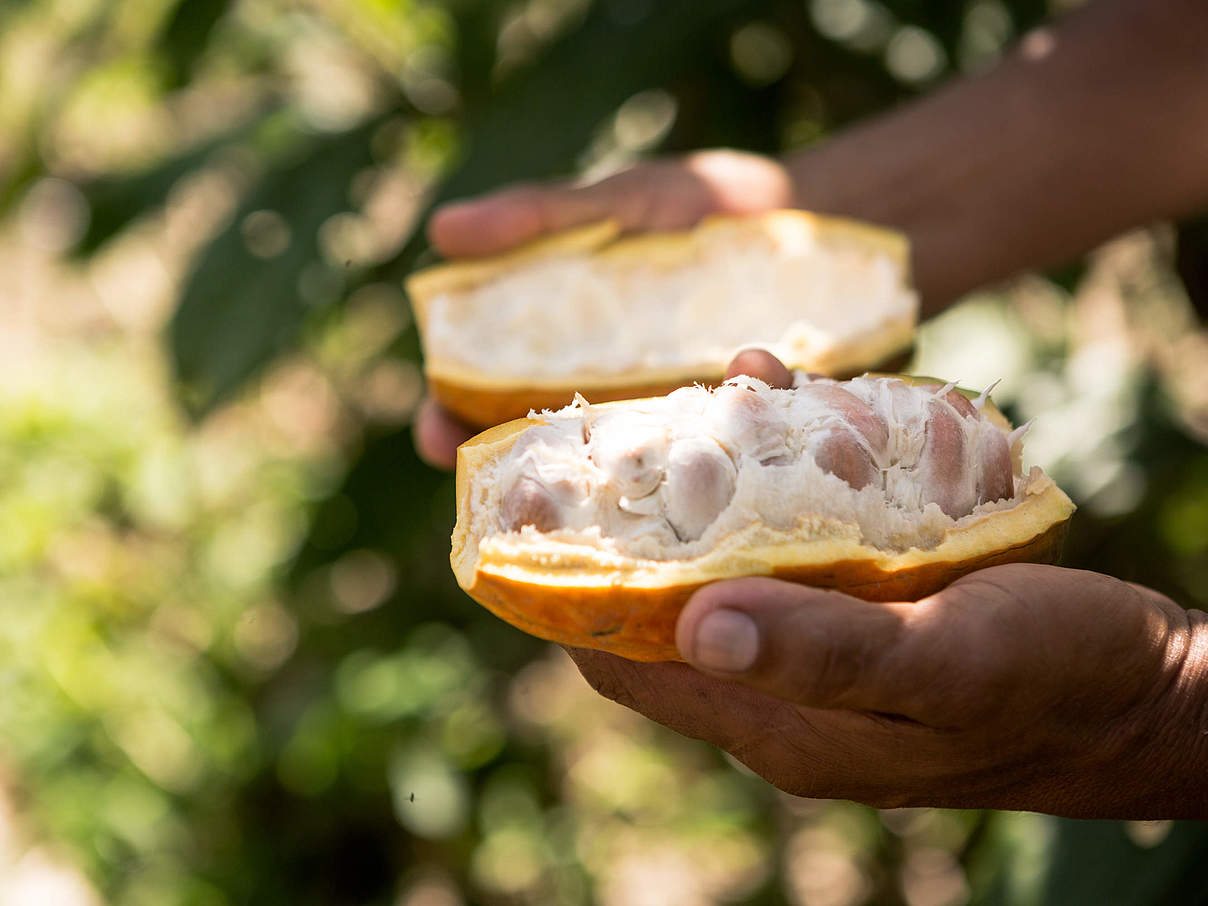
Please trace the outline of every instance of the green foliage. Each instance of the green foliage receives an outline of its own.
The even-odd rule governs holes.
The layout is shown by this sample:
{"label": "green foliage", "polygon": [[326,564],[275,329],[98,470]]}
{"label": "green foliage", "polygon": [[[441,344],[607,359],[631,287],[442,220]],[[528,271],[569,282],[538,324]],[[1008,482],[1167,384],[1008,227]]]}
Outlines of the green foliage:
{"label": "green foliage", "polygon": [[[324,221],[347,205],[352,178],[371,163],[368,139],[378,124],[373,122],[317,143],[302,141],[305,150],[286,155],[291,159],[272,168],[238,207],[232,224],[207,247],[195,263],[170,328],[170,340],[183,399],[190,410],[201,413],[225,399],[271,359],[296,344],[307,309],[324,309],[340,298],[344,290],[343,266],[324,258],[319,247],[319,231]],[[269,219],[259,238],[248,235],[257,213]]]}
{"label": "green foliage", "polygon": [[1145,826],[1131,834],[1118,822],[1066,823],[1059,828],[1049,859],[1051,869],[1042,892],[1042,901],[1048,903],[1081,902],[1110,902],[1124,906],[1155,903],[1208,903],[1208,881],[1203,875],[1204,854],[1208,845],[1208,830],[1202,824],[1187,823],[1155,828],[1157,835],[1147,838]]}
{"label": "green foliage", "polygon": [[99,177],[88,187],[87,198],[90,214],[87,226],[73,250],[78,256],[94,255],[102,245],[163,204],[173,189],[186,177],[202,168],[221,150],[247,141],[262,124],[258,118],[238,125],[233,128],[152,166],[134,173]]}
{"label": "green foliage", "polygon": [[177,88],[186,85],[194,74],[194,69],[207,48],[216,25],[224,15],[228,14],[233,6],[232,0],[179,0],[168,16],[158,39],[158,50],[169,67],[169,73],[165,78],[166,87]]}

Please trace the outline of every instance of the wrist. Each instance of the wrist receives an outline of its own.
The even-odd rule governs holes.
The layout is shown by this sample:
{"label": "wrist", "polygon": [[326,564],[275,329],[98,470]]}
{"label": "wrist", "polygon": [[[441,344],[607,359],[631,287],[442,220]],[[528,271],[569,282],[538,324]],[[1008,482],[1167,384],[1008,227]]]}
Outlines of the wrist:
{"label": "wrist", "polygon": [[1170,601],[1169,608],[1175,611],[1166,649],[1170,671],[1158,692],[1135,711],[1122,745],[1112,757],[1120,765],[1132,762],[1130,794],[1121,797],[1118,817],[1142,819],[1208,819],[1208,614],[1193,610],[1183,611]]}
{"label": "wrist", "polygon": [[1208,80],[1203,61],[1203,37],[1208,26],[1208,6],[1193,0],[1109,0],[1084,6],[1020,45],[989,72],[962,79],[892,112],[853,127],[787,161],[798,206],[870,220],[904,231],[911,239],[915,277],[925,314],[933,313],[964,293],[1028,269],[1061,263],[1123,230],[1159,219],[1187,215],[1208,204],[1208,172],[1202,165],[1208,146],[1208,124],[1199,108]]}
{"label": "wrist", "polygon": [[1168,695],[1167,724],[1176,731],[1169,735],[1175,741],[1170,748],[1173,795],[1178,800],[1176,817],[1208,819],[1208,613],[1189,609],[1186,613],[1186,643],[1182,650],[1180,668]]}
{"label": "wrist", "polygon": [[[936,147],[948,129],[931,112],[938,100],[947,106],[944,95],[845,131],[821,144],[786,159],[785,165],[792,181],[795,205],[804,209],[859,219],[901,231],[910,239],[914,283],[919,289],[924,315],[933,314],[965,292],[997,275],[987,255],[994,243],[981,240],[983,210],[995,207],[968,161],[978,159],[963,137],[955,137],[943,147]],[[961,123],[966,118],[951,113]]]}

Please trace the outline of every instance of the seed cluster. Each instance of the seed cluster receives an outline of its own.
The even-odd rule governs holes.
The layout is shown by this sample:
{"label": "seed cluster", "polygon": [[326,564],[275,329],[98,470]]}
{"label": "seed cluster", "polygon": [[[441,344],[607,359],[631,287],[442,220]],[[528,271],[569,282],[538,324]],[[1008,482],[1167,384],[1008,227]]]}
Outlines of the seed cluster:
{"label": "seed cluster", "polygon": [[[1013,496],[1015,487],[1013,446],[1020,440],[995,427],[980,411],[986,395],[972,401],[951,386],[913,385],[894,379],[865,377],[848,382],[800,379],[794,390],[774,390],[753,379],[739,378],[712,391],[690,387],[644,405],[611,407],[572,406],[524,434],[501,469],[500,527],[507,532],[530,526],[540,532],[595,529],[610,537],[658,536],[682,544],[697,541],[728,510],[744,475],[764,482],[764,493],[788,498],[794,487],[776,488],[775,481],[804,481],[819,471],[842,481],[850,491],[875,496],[885,508],[916,512],[934,504],[951,520],[967,516],[977,505]],[[822,481],[822,494],[846,493],[842,486]]]}

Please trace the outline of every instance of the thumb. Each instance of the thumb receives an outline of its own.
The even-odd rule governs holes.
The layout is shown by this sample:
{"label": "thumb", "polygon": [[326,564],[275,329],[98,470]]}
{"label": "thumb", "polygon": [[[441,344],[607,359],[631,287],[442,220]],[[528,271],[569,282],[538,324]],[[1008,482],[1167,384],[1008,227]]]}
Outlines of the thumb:
{"label": "thumb", "polygon": [[429,239],[439,252],[449,258],[474,257],[496,254],[545,234],[575,226],[616,216],[616,201],[602,193],[568,183],[521,184],[475,198],[446,203],[432,213],[428,226]]}
{"label": "thumb", "polygon": [[615,219],[626,232],[688,228],[709,213],[744,214],[793,204],[793,184],[782,164],[759,155],[721,149],[640,164],[587,186],[570,182],[521,184],[476,198],[445,204],[432,214],[427,230],[434,246],[448,258],[494,254],[548,233],[605,219]]}
{"label": "thumb", "polygon": [[696,593],[682,611],[677,624],[677,644],[684,659],[699,670],[736,681],[792,703],[818,708],[847,708],[904,714],[911,695],[903,686],[903,671],[894,669],[909,615],[917,605],[872,603],[835,592],[764,578],[745,578],[711,584]]}

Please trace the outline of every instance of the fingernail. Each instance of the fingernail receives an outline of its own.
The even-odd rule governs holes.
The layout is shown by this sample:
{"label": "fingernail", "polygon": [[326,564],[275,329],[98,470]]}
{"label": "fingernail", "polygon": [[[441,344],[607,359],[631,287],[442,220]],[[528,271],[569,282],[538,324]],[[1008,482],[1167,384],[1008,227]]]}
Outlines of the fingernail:
{"label": "fingernail", "polygon": [[690,660],[694,664],[707,669],[728,672],[740,672],[752,667],[758,654],[759,644],[758,631],[754,622],[745,614],[731,610],[719,609],[710,613],[701,620],[696,629]]}

